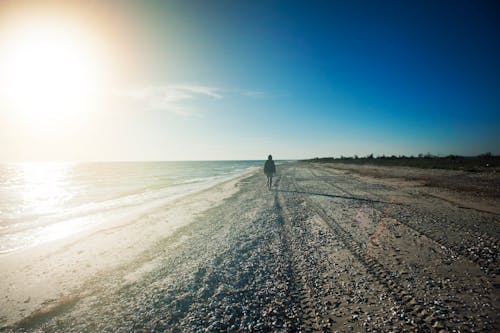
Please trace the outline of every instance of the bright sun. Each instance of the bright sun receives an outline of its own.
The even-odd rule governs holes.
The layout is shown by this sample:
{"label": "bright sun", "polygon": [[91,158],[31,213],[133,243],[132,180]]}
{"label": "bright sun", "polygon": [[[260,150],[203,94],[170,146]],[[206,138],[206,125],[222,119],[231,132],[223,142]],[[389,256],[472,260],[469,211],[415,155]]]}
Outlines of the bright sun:
{"label": "bright sun", "polygon": [[50,118],[54,120],[83,111],[89,107],[88,103],[104,81],[105,70],[99,51],[95,42],[88,33],[67,19],[48,17],[37,17],[17,22],[4,31],[0,38],[0,86],[2,98],[9,109],[23,116],[33,119]]}

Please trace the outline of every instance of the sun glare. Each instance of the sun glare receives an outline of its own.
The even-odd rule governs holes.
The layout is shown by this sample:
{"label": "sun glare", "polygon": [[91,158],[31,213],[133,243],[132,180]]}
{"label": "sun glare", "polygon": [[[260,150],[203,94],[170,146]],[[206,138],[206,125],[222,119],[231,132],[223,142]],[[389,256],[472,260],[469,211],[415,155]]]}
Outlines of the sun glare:
{"label": "sun glare", "polygon": [[81,27],[67,19],[58,17],[33,17],[19,21],[4,29],[0,37],[0,70],[2,95],[8,109],[19,114],[33,119],[48,118],[60,118],[73,113],[84,111],[104,81],[105,68],[96,41]]}

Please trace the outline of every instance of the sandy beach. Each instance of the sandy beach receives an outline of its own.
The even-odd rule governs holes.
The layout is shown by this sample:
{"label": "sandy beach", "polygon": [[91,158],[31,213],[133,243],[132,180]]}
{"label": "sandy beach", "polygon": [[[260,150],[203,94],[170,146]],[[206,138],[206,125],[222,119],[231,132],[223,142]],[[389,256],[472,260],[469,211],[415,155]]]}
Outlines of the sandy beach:
{"label": "sandy beach", "polygon": [[147,214],[156,214],[153,218],[141,217],[140,221],[98,230],[34,248],[0,256],[0,332],[197,332],[201,331],[322,332],[494,332],[499,330],[499,266],[500,226],[498,197],[474,194],[466,189],[425,185],[401,171],[374,175],[365,170],[341,166],[301,163],[279,165],[273,190],[267,190],[263,173],[259,170],[174,201]]}

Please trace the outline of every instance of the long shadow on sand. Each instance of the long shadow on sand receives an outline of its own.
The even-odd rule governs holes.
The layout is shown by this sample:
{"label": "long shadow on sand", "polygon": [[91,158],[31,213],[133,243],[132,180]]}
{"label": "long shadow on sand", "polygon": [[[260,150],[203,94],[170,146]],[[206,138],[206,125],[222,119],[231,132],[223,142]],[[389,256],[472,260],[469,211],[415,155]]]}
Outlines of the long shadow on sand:
{"label": "long shadow on sand", "polygon": [[398,203],[382,201],[369,199],[356,197],[348,196],[337,195],[324,193],[306,192],[307,191],[279,190],[277,189],[274,191],[281,192],[296,193],[303,194],[319,196],[329,197],[334,198],[338,198],[352,200],[360,201],[364,202],[377,203],[394,204]]}

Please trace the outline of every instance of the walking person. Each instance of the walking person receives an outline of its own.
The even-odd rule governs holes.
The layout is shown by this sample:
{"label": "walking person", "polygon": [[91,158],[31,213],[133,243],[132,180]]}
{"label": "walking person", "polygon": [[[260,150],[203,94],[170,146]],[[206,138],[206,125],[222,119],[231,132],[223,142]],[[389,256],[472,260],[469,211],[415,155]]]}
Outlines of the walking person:
{"label": "walking person", "polygon": [[276,169],[274,161],[273,162],[272,157],[273,156],[269,155],[267,161],[265,162],[264,169],[264,173],[266,174],[267,178],[267,186],[269,190],[271,190],[272,184],[272,178],[274,173],[276,173]]}

